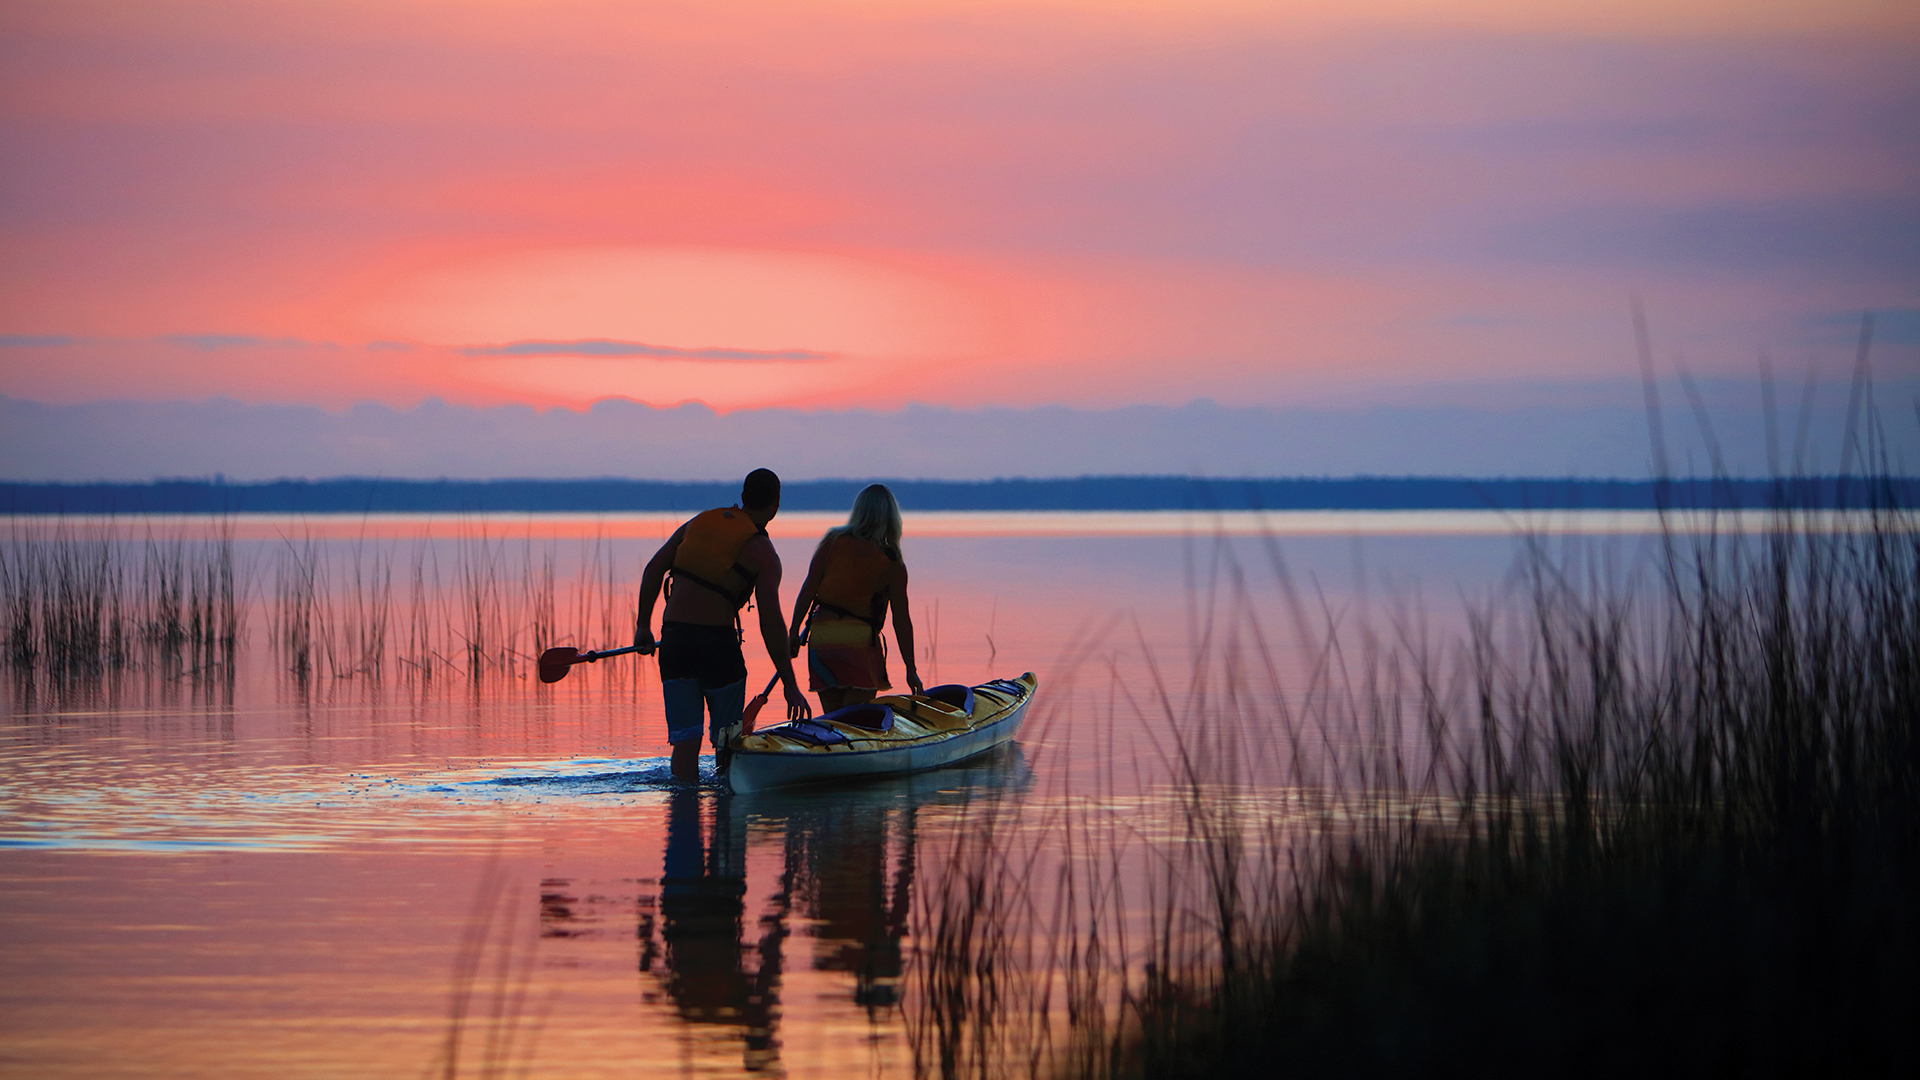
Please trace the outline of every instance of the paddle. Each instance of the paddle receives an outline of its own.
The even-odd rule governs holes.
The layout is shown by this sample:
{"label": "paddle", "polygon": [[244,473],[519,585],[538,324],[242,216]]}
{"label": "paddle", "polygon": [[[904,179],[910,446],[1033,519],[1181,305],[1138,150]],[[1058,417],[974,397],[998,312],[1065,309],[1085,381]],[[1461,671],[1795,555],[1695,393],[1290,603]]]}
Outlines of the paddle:
{"label": "paddle", "polygon": [[758,715],[768,702],[771,691],[779,680],[778,672],[770,679],[765,689],[745,706],[742,716],[742,734],[751,734],[755,728],[755,723]]}
{"label": "paddle", "polygon": [[538,659],[538,671],[540,682],[553,683],[565,678],[573,665],[584,662],[592,663],[602,658],[637,652],[638,646],[581,653],[576,647],[556,647],[545,650]]}
{"label": "paddle", "polygon": [[757,715],[767,703],[771,691],[778,678],[777,672],[762,693],[747,704],[743,710],[739,724],[718,730],[714,734],[715,764],[717,773],[723,775],[728,774],[736,740],[753,732]]}

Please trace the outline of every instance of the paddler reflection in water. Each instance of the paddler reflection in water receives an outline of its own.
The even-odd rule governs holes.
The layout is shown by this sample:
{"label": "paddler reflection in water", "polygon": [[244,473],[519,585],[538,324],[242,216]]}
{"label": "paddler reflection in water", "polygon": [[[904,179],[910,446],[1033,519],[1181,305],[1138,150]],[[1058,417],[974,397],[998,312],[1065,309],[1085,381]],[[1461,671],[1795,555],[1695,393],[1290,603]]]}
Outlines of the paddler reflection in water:
{"label": "paddler reflection in water", "polygon": [[807,645],[810,686],[827,712],[872,700],[879,691],[889,689],[882,630],[890,607],[907,683],[915,694],[925,690],[917,671],[907,589],[908,575],[900,550],[903,522],[896,499],[886,486],[874,483],[858,493],[847,524],[829,530],[819,544],[795,603],[790,630],[789,655],[797,657],[802,644]]}
{"label": "paddler reflection in water", "polygon": [[[789,824],[788,862],[793,865],[796,849],[804,846],[808,887],[802,889],[813,924],[814,970],[846,972],[854,977],[854,1001],[872,1012],[897,1005],[904,966],[903,942],[908,929],[915,864],[915,811],[910,801],[897,809],[860,805],[824,807],[822,815],[805,826],[796,821]],[[898,851],[890,861],[890,848]]]}
{"label": "paddler reflection in water", "polygon": [[785,948],[797,902],[810,919],[814,970],[848,973],[853,978],[853,1000],[875,1017],[898,1004],[915,868],[915,812],[912,806],[896,807],[869,802],[800,804],[760,820],[783,827],[783,869],[758,920],[758,941],[746,940],[748,825],[725,790],[710,795],[686,786],[671,793],[667,809],[664,863],[657,900],[641,895],[638,968],[664,985],[682,1022],[714,1029],[737,1029],[743,1043],[743,1063],[748,1071],[768,1070],[777,1061]]}
{"label": "paddler reflection in water", "polygon": [[780,510],[780,480],[771,470],[757,469],[745,477],[739,506],[705,511],[682,525],[648,562],[642,578],[633,644],[645,655],[657,646],[651,630],[653,607],[671,576],[658,651],[673,776],[684,782],[697,781],[702,715],[706,713],[719,771],[725,772],[732,738],[738,733],[744,706],[746,673],[738,611],[752,598],[758,606],[761,635],[783,685],[789,719],[805,719],[812,711],[793,674],[780,605],[781,562],[764,529]]}
{"label": "paddler reflection in water", "polygon": [[[666,966],[662,974],[682,1021],[739,1027],[744,1038],[743,1063],[750,1072],[764,1069],[777,1058],[778,995],[782,971],[782,946],[786,933],[785,888],[774,916],[762,920],[764,933],[757,949],[757,971],[746,970],[747,952],[741,941],[746,891],[746,823],[730,811],[730,797],[723,793],[714,797],[711,840],[703,845],[702,799],[694,789],[684,788],[671,794],[659,902]],[[641,971],[650,970],[650,937],[643,922]]]}

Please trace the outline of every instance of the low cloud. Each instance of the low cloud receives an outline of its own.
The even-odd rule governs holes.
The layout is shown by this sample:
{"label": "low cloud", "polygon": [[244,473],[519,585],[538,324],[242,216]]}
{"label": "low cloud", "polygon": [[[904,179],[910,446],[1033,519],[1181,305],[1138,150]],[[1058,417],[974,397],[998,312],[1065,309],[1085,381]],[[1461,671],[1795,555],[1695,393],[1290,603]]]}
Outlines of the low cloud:
{"label": "low cloud", "polygon": [[9,334],[0,336],[0,348],[26,348],[70,346],[79,343],[80,339],[65,335],[31,335]]}
{"label": "low cloud", "polygon": [[295,348],[330,347],[322,343],[316,343],[294,338],[271,338],[247,335],[227,334],[185,334],[163,336],[157,340],[166,344],[204,350],[217,350],[237,348]]}
{"label": "low cloud", "polygon": [[1892,309],[1876,309],[1869,312],[1832,312],[1808,318],[1808,325],[1824,332],[1839,332],[1850,336],[1857,335],[1862,327],[1864,314],[1872,314],[1872,342],[1884,345],[1920,345],[1920,308],[1896,308]]}
{"label": "low cloud", "polygon": [[836,354],[801,350],[766,351],[722,348],[687,349],[605,339],[571,341],[523,341],[500,345],[467,347],[460,350],[464,355],[479,357],[554,357],[639,358],[717,362],[814,362],[833,359]]}
{"label": "low cloud", "polygon": [[[340,412],[307,405],[251,405],[229,400],[44,404],[0,395],[0,479],[66,481],[224,475],[237,480],[332,476],[573,478],[597,475],[669,480],[723,480],[765,465],[792,479],[883,476],[935,479],[1133,474],[1237,476],[1420,475],[1646,477],[1651,467],[1648,418],[1630,379],[1617,388],[1572,385],[1505,408],[1440,404],[1352,409],[1229,407],[1208,402],[1098,410],[1057,407],[958,409],[917,406],[888,411],[743,410],[722,414],[699,404],[660,408],[608,398],[585,410],[463,406],[432,400],[404,410],[368,402]],[[1717,455],[1734,475],[1765,476],[1771,456],[1763,396],[1757,382],[1708,382],[1698,388],[1713,426],[1712,446],[1697,424],[1677,412],[1664,418],[1668,453],[1676,474],[1704,475]],[[1850,393],[1844,381],[1818,384],[1807,408],[1807,472],[1835,469],[1845,440]],[[1920,382],[1902,379],[1877,383],[1875,398],[1894,471],[1909,475],[1920,465],[1920,427],[1910,410]],[[1664,386],[1663,400],[1683,400],[1679,387]]]}
{"label": "low cloud", "polygon": [[1909,192],[1828,195],[1753,202],[1706,201],[1683,206],[1594,206],[1574,208],[1544,218],[1494,226],[1484,250],[1497,256],[1592,265],[1680,266],[1749,271],[1757,269],[1840,272],[1870,280],[1909,276],[1920,267],[1920,215]]}

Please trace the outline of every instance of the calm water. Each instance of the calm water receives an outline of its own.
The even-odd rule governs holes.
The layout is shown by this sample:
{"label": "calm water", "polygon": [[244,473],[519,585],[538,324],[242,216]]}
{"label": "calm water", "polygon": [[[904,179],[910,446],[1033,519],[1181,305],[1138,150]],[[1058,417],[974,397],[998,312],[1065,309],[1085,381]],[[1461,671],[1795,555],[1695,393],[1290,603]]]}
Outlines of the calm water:
{"label": "calm water", "polygon": [[[463,1074],[503,1061],[530,1062],[534,1075],[910,1075],[909,973],[917,917],[947,844],[988,806],[1096,795],[1116,807],[1160,799],[1163,757],[1180,734],[1139,704],[1155,691],[1186,701],[1196,663],[1265,657],[1281,682],[1311,680],[1316,628],[1370,625],[1452,634],[1461,603],[1498,596],[1516,548],[1508,519],[1457,514],[1191,518],[1180,515],[927,515],[909,520],[906,549],[928,683],[1038,673],[1041,689],[1018,746],[963,768],[853,788],[749,797],[670,785],[653,661],[626,657],[586,667],[552,688],[527,677],[538,644],[624,645],[640,563],[674,522],[666,518],[241,519],[225,522],[243,618],[235,657],[137,653],[126,670],[60,679],[12,672],[0,713],[0,1073],[23,1076],[258,1076],[421,1075],[458,1030]],[[208,522],[12,522],[13,559],[58,531],[70,546],[108,536],[130,594],[155,562],[205,560]],[[795,514],[775,521],[776,544],[795,573],[830,518]],[[749,665],[756,690],[772,667],[750,640]],[[1623,523],[1588,519],[1580,528],[1605,534]],[[1618,550],[1644,543],[1628,522]],[[302,627],[304,660],[287,644]]]}

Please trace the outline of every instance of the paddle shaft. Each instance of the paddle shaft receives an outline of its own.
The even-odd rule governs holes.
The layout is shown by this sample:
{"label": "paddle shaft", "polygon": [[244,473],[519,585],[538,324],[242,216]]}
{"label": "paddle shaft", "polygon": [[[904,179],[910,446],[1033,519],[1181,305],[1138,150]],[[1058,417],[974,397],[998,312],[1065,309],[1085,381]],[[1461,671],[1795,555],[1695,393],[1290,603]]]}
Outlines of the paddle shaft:
{"label": "paddle shaft", "polygon": [[639,651],[640,646],[627,646],[620,648],[584,653],[580,654],[574,662],[594,662],[598,659],[632,653]]}
{"label": "paddle shaft", "polygon": [[640,647],[636,646],[582,653],[572,646],[557,646],[543,651],[538,660],[537,667],[540,680],[549,684],[563,680],[574,665],[584,662],[594,662],[601,658],[615,656],[639,651]]}

